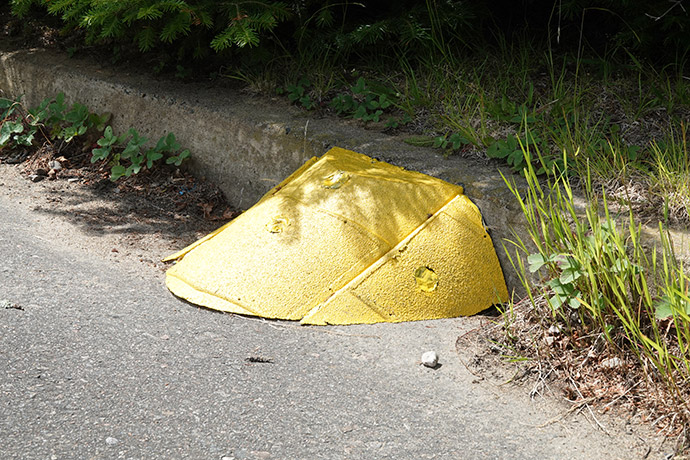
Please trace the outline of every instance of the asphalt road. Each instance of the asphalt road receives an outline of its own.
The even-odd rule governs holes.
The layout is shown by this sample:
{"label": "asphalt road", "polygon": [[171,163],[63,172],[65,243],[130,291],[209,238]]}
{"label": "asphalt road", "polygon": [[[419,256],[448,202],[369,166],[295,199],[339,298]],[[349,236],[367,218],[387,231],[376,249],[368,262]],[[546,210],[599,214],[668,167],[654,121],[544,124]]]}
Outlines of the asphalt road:
{"label": "asphalt road", "polygon": [[[105,233],[86,232],[61,217],[40,213],[25,190],[16,190],[0,169],[0,300],[0,381],[0,459],[498,459],[586,459],[641,458],[647,451],[636,434],[607,424],[611,437],[582,416],[569,415],[559,422],[537,427],[568,409],[552,399],[529,400],[527,387],[493,386],[469,373],[455,354],[455,338],[478,324],[476,318],[367,326],[309,327],[218,313],[193,306],[172,296],[165,288],[163,272],[137,261],[142,257],[115,257]],[[427,349],[439,352],[441,366],[434,371],[417,363]]]}

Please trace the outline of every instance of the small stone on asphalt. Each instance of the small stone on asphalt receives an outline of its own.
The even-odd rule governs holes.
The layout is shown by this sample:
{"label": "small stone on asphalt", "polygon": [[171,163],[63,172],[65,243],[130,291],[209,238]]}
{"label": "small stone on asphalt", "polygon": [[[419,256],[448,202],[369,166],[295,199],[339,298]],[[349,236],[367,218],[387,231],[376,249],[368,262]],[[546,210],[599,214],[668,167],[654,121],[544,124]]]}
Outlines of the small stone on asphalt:
{"label": "small stone on asphalt", "polygon": [[438,364],[438,358],[439,360],[438,354],[434,351],[427,351],[429,352],[425,352],[422,356],[421,361],[424,366],[433,368],[434,367]]}
{"label": "small stone on asphalt", "polygon": [[108,445],[115,445],[119,443],[119,441],[117,438],[111,437],[107,437],[105,441]]}

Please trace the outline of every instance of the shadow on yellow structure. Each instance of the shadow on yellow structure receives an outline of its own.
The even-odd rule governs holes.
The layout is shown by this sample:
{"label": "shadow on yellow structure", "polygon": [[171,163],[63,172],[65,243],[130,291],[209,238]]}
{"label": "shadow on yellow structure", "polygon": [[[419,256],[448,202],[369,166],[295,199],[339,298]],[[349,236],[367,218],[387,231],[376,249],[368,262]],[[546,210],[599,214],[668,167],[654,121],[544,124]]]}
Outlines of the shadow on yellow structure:
{"label": "shadow on yellow structure", "polygon": [[334,147],[319,159],[313,158],[263,197],[256,205],[213,233],[165,259],[178,261],[167,271],[166,284],[174,294],[196,304],[227,312],[300,321],[305,324],[347,324],[408,321],[471,315],[508,299],[507,287],[491,240],[483,225],[479,210],[463,193],[462,187],[382,162],[351,151]]}

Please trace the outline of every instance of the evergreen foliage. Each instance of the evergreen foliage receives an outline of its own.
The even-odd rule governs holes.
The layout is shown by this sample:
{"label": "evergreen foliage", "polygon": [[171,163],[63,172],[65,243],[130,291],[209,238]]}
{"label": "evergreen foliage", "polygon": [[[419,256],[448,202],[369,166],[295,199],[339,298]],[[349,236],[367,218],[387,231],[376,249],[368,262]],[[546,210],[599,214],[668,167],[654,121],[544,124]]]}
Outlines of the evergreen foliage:
{"label": "evergreen foliage", "polygon": [[690,18],[685,0],[524,0],[516,2],[507,0],[476,2],[456,0],[439,0],[386,2],[341,0],[316,1],[230,0],[11,0],[12,12],[20,17],[47,13],[61,18],[67,29],[84,29],[88,43],[115,43],[136,45],[141,51],[174,50],[180,59],[209,56],[213,52],[225,54],[261,46],[263,53],[253,53],[253,59],[263,55],[269,60],[278,54],[331,56],[339,59],[385,53],[415,59],[425,59],[432,53],[456,53],[481,46],[497,37],[508,37],[520,33],[568,50],[581,50],[583,46],[605,58],[631,54],[656,60],[677,61],[690,52]]}
{"label": "evergreen foliage", "polygon": [[198,57],[205,56],[210,49],[219,52],[261,46],[276,46],[291,53],[315,48],[332,49],[343,55],[366,48],[397,43],[406,48],[431,44],[440,36],[441,30],[469,30],[475,9],[459,1],[433,1],[422,2],[406,1],[391,5],[374,2],[332,1],[322,2],[311,0],[296,2],[228,0],[222,1],[198,0],[11,0],[12,12],[19,17],[45,12],[61,18],[67,29],[84,29],[87,43],[115,42],[135,44],[143,52],[174,43]]}

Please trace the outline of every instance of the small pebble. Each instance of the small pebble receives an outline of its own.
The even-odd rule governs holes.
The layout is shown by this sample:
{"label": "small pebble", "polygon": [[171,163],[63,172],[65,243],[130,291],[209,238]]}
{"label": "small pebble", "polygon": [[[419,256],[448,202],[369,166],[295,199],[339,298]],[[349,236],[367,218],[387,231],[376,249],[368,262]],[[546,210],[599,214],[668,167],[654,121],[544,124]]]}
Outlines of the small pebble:
{"label": "small pebble", "polygon": [[34,174],[32,174],[28,176],[31,181],[34,182],[38,182],[44,179],[45,177],[45,176]]}
{"label": "small pebble", "polygon": [[434,367],[438,364],[438,358],[439,360],[438,354],[434,351],[430,351],[423,353],[421,360],[421,361],[424,366],[433,368]]}
{"label": "small pebble", "polygon": [[559,335],[561,332],[561,331],[560,327],[554,324],[548,329],[548,333],[553,336]]}
{"label": "small pebble", "polygon": [[62,165],[59,161],[53,160],[48,163],[49,168],[57,172],[63,169]]}
{"label": "small pebble", "polygon": [[609,358],[602,360],[601,365],[603,367],[611,369],[623,367],[623,362],[620,358],[616,357],[611,357],[613,358]]}
{"label": "small pebble", "polygon": [[107,437],[105,441],[107,445],[115,445],[119,443],[119,440],[113,437]]}

